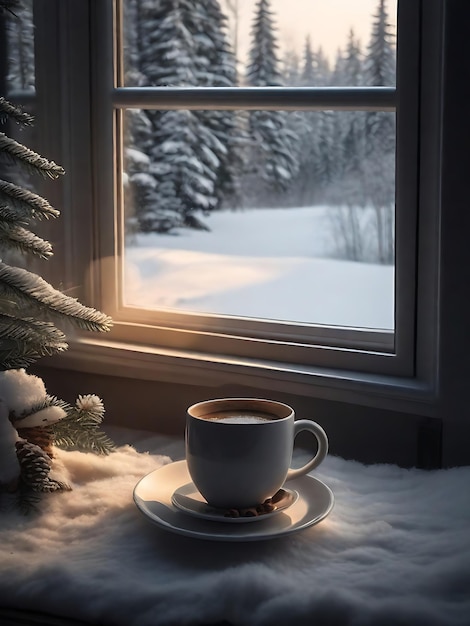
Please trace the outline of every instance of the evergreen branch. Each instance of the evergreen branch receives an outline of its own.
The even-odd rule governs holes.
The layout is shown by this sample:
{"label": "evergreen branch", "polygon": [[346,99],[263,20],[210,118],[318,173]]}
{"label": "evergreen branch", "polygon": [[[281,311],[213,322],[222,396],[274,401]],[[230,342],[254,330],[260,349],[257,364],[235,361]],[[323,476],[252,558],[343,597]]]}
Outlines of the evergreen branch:
{"label": "evergreen branch", "polygon": [[32,171],[53,179],[57,178],[65,173],[64,169],[52,161],[46,159],[3,133],[0,133],[0,154],[2,152],[14,162],[18,162]]}
{"label": "evergreen branch", "polygon": [[74,410],[77,410],[77,420],[80,424],[87,425],[94,427],[98,426],[102,422],[105,411],[102,400],[96,394],[89,394],[85,395],[81,395],[77,398]]}
{"label": "evergreen branch", "polygon": [[[55,396],[47,394],[43,400],[39,402],[28,408],[27,412],[25,412],[19,416],[12,414],[9,416],[11,421],[20,420],[29,416],[35,413],[42,411],[47,408],[54,406],[59,408],[63,410],[68,414],[72,409],[71,405],[65,401],[59,399]],[[17,428],[21,428],[21,423],[19,423]]]}
{"label": "evergreen branch", "polygon": [[67,349],[67,345],[64,334],[50,323],[37,320],[16,318],[0,313],[0,370],[25,368],[44,356],[51,356]]}
{"label": "evergreen branch", "polygon": [[102,431],[97,429],[85,428],[72,422],[66,423],[66,417],[65,419],[52,425],[52,429],[54,434],[54,445],[65,450],[73,450],[93,452],[99,454],[106,455],[112,452],[116,446],[106,434]]}
{"label": "evergreen branch", "polygon": [[36,308],[64,320],[68,320],[80,328],[85,330],[103,332],[110,330],[112,323],[111,318],[99,311],[83,305],[76,299],[66,295],[55,289],[47,282],[39,276],[24,269],[10,266],[0,261],[0,293],[19,303],[23,303],[27,306]]}
{"label": "evergreen branch", "polygon": [[22,218],[47,219],[50,217],[56,218],[60,215],[59,211],[51,206],[48,201],[37,194],[7,181],[0,180],[0,198],[6,199],[10,203],[11,208],[16,209]]}
{"label": "evergreen branch", "polygon": [[107,435],[99,429],[104,413],[104,407],[100,397],[90,394],[78,398],[75,406],[62,407],[68,412],[68,416],[58,422],[50,425],[53,435],[55,445],[66,450],[76,450],[89,451],[101,454],[108,454],[115,449],[115,445]]}
{"label": "evergreen branch", "polygon": [[17,345],[15,348],[8,348],[8,346],[4,346],[4,342],[0,342],[0,371],[5,371],[15,369],[27,368],[38,360],[43,356],[34,350],[28,350],[20,349]]}
{"label": "evergreen branch", "polygon": [[51,244],[21,226],[5,224],[2,225],[0,221],[0,245],[6,246],[18,250],[23,253],[29,253],[44,259],[51,257],[53,253]]}
{"label": "evergreen branch", "polygon": [[4,123],[8,118],[8,117],[12,117],[17,123],[23,126],[32,126],[34,122],[34,117],[28,113],[24,112],[21,107],[13,104],[7,100],[2,96],[0,96],[0,122]]}
{"label": "evergreen branch", "polygon": [[5,205],[0,205],[0,225],[3,221],[4,224],[21,224],[25,226],[27,225],[27,220],[18,216],[18,213],[14,211],[9,207]]}
{"label": "evergreen branch", "polygon": [[15,341],[34,342],[43,342],[49,345],[53,345],[61,349],[67,349],[66,338],[63,332],[59,329],[55,327],[52,323],[31,318],[17,318],[0,312],[0,340],[6,339]]}
{"label": "evergreen branch", "polygon": [[[54,420],[59,421],[65,418],[70,412],[72,408],[68,403],[54,396],[47,394],[44,399],[25,409],[22,413],[18,415],[13,411],[10,412],[9,417],[10,420],[16,429],[25,428],[25,422],[26,424],[30,421],[26,419],[39,414],[47,409],[54,407],[60,409],[63,413],[59,411],[59,415],[57,415],[57,411],[54,416]],[[39,426],[43,427],[46,425],[42,421],[40,425],[33,425],[29,427],[35,428]],[[47,426],[50,428],[55,421],[47,420]]]}
{"label": "evergreen branch", "polygon": [[16,342],[9,340],[0,340],[0,371],[5,371],[15,369],[27,368],[44,356],[50,356],[62,351],[62,349],[49,346],[27,344]]}

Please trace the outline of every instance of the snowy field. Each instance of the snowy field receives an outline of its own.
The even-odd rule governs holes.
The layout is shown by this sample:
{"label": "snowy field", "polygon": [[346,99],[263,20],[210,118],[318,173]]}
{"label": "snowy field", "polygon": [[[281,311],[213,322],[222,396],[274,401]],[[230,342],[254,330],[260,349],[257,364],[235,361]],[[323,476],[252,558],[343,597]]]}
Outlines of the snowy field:
{"label": "snowy field", "polygon": [[325,207],[308,207],[291,209],[257,209],[217,212],[204,219],[211,231],[182,230],[174,235],[140,234],[128,241],[125,253],[125,304],[153,309],[162,308],[312,323],[382,329],[394,329],[394,267],[330,259],[335,247],[332,232],[332,221]]}

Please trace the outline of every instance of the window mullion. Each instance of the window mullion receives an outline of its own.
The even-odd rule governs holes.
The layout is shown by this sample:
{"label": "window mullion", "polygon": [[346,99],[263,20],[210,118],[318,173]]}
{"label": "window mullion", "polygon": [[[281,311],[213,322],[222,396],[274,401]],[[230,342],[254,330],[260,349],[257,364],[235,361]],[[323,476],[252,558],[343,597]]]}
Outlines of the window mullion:
{"label": "window mullion", "polygon": [[222,110],[236,110],[241,108],[245,110],[319,110],[394,111],[396,107],[396,89],[392,87],[371,87],[283,88],[275,87],[225,88],[219,87],[213,88],[197,87],[191,88],[149,87],[128,88],[122,87],[113,89],[112,96],[114,106],[118,108],[157,108],[164,110],[184,108],[191,110],[203,109]]}

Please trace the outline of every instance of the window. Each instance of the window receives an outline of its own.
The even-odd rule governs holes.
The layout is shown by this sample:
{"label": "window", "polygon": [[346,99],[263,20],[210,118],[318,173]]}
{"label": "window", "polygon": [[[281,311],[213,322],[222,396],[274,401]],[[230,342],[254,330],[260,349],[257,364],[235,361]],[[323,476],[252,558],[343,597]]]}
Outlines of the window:
{"label": "window", "polygon": [[[112,315],[116,324],[109,338],[82,338],[66,359],[83,358],[88,349],[101,350],[101,356],[112,352],[132,356],[128,363],[141,360],[147,377],[162,375],[154,363],[165,362],[166,375],[180,381],[182,371],[213,377],[252,376],[314,395],[345,400],[360,396],[362,402],[403,407],[427,414],[434,377],[436,353],[435,327],[436,265],[434,254],[438,196],[429,180],[438,180],[439,108],[434,106],[439,89],[441,2],[400,1],[396,10],[391,2],[386,3],[389,12],[397,15],[396,86],[323,86],[255,87],[245,86],[164,87],[136,86],[136,77],[131,78],[126,10],[136,5],[130,2],[40,2],[35,3],[39,105],[47,120],[50,146],[46,153],[60,154],[67,173],[59,203],[65,216],[59,272],[66,289],[84,286],[77,294]],[[139,156],[129,139],[137,112],[187,116],[197,112],[209,119],[227,111],[248,118],[250,112],[281,112],[302,125],[309,115],[325,123],[345,120],[353,114],[362,122],[380,113],[380,119],[396,121],[396,162],[387,171],[393,173],[395,213],[382,224],[395,233],[392,252],[384,245],[381,253],[388,262],[387,287],[386,322],[355,317],[347,324],[348,301],[358,306],[356,289],[337,305],[338,317],[332,318],[277,312],[267,319],[263,310],[209,308],[205,302],[199,309],[194,303],[175,309],[174,290],[148,306],[134,289],[132,257],[140,252],[142,269],[146,250],[134,247],[130,209],[127,183]],[[345,206],[345,216],[336,211],[337,224],[350,236],[356,215]],[[274,267],[251,261],[250,271]],[[53,73],[54,62],[60,52],[61,64]],[[165,258],[175,258],[168,243]],[[298,289],[290,297],[294,300],[303,294]],[[425,235],[432,244],[421,245]]]}
{"label": "window", "polygon": [[[106,256],[114,266],[111,272],[107,266],[102,277],[106,307],[116,321],[115,336],[126,340],[137,337],[133,323],[140,322],[138,341],[145,343],[154,342],[163,347],[192,350],[203,353],[309,366],[340,367],[353,370],[408,375],[413,373],[414,281],[414,249],[408,244],[416,225],[417,136],[408,132],[409,127],[417,128],[417,63],[420,41],[415,37],[419,6],[416,2],[405,3],[398,14],[397,86],[348,87],[254,87],[145,87],[147,78],[137,75],[130,33],[131,8],[139,5],[125,1],[114,5],[115,45],[115,88],[110,88],[109,55],[99,82],[103,102],[99,127],[114,112],[113,136],[116,149],[116,203],[105,202],[115,210],[116,232]],[[243,268],[238,264],[230,275],[230,253],[223,275],[220,256],[200,257],[197,268],[193,250],[188,250],[193,268],[182,270],[185,293],[170,285],[147,307],[135,285],[143,273],[131,261],[139,256],[141,264],[153,265],[144,242],[138,247],[131,242],[144,238],[131,232],[132,219],[138,230],[164,230],[172,210],[162,216],[143,207],[142,192],[136,205],[141,213],[134,216],[128,196],[129,178],[141,181],[148,172],[140,171],[133,134],[146,132],[144,126],[150,122],[151,133],[177,123],[178,116],[182,118],[181,127],[188,129],[202,117],[220,119],[222,110],[245,117],[245,124],[250,126],[250,114],[279,115],[303,124],[307,115],[316,116],[316,122],[341,125],[353,113],[358,124],[381,123],[393,129],[396,114],[397,139],[396,204],[400,215],[396,222],[397,264],[373,269],[382,270],[381,277],[359,278],[347,294],[344,267],[340,270],[340,285],[332,298],[344,315],[326,316],[282,314],[282,300],[300,300],[308,291],[318,289],[318,302],[327,300],[332,278],[323,294],[314,279],[322,276],[304,274],[305,288],[278,294],[271,320],[261,306],[251,315],[240,305],[232,316],[222,307],[192,304],[176,308],[176,300],[191,299],[191,285],[196,303],[201,294],[201,284],[196,285],[197,275],[219,273],[218,285],[240,280]],[[183,250],[176,245],[182,238],[155,235],[161,239],[155,245],[168,254],[158,257],[171,268],[158,285],[169,283],[179,271],[171,262],[183,263]],[[375,279],[381,287],[388,283],[384,297],[374,296],[377,301],[388,300],[388,310],[377,323],[370,319],[370,306],[357,315],[353,308],[372,292],[369,287]],[[169,185],[168,173],[155,171],[164,160],[161,154],[150,165],[155,179],[160,179],[154,203],[164,207],[163,183]],[[341,214],[342,205],[334,216],[332,210],[327,218],[349,235],[354,214]],[[254,245],[244,267],[255,285],[263,268],[262,259],[254,259]],[[394,217],[377,205],[381,233],[394,231]],[[386,236],[379,252],[385,262],[394,262],[393,237]],[[382,183],[386,173],[394,179],[394,161],[393,157],[382,171],[366,177],[369,182]],[[278,270],[273,264],[278,253],[271,253],[266,272]],[[201,211],[187,216],[204,224]],[[100,24],[110,26],[112,17],[108,14]],[[394,302],[394,281],[401,286]],[[385,162],[389,155],[384,154],[374,161]],[[148,296],[151,290],[144,282],[143,292]],[[302,268],[294,268],[291,273],[302,275]],[[127,86],[140,80],[144,87]],[[110,144],[110,128],[103,141]],[[144,23],[149,27],[150,15],[145,15]],[[139,194],[139,185],[133,184],[134,193]],[[148,150],[160,149],[154,143]],[[168,121],[154,122],[154,117]],[[97,50],[98,59],[105,53]],[[394,158],[394,136],[391,152]]]}

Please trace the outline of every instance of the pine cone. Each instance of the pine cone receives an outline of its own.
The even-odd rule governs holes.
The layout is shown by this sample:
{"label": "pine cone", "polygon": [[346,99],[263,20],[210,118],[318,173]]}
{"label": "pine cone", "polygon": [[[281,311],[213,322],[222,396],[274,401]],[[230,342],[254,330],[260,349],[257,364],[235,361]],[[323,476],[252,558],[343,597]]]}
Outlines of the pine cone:
{"label": "pine cone", "polygon": [[18,436],[28,442],[38,446],[51,458],[53,458],[53,436],[51,427],[45,426],[47,427],[23,428],[18,428]]}
{"label": "pine cone", "polygon": [[52,492],[66,488],[64,484],[50,478],[49,474],[51,466],[51,459],[39,446],[24,440],[21,440],[16,443],[17,456],[21,469],[21,480],[34,491],[41,491]]}

